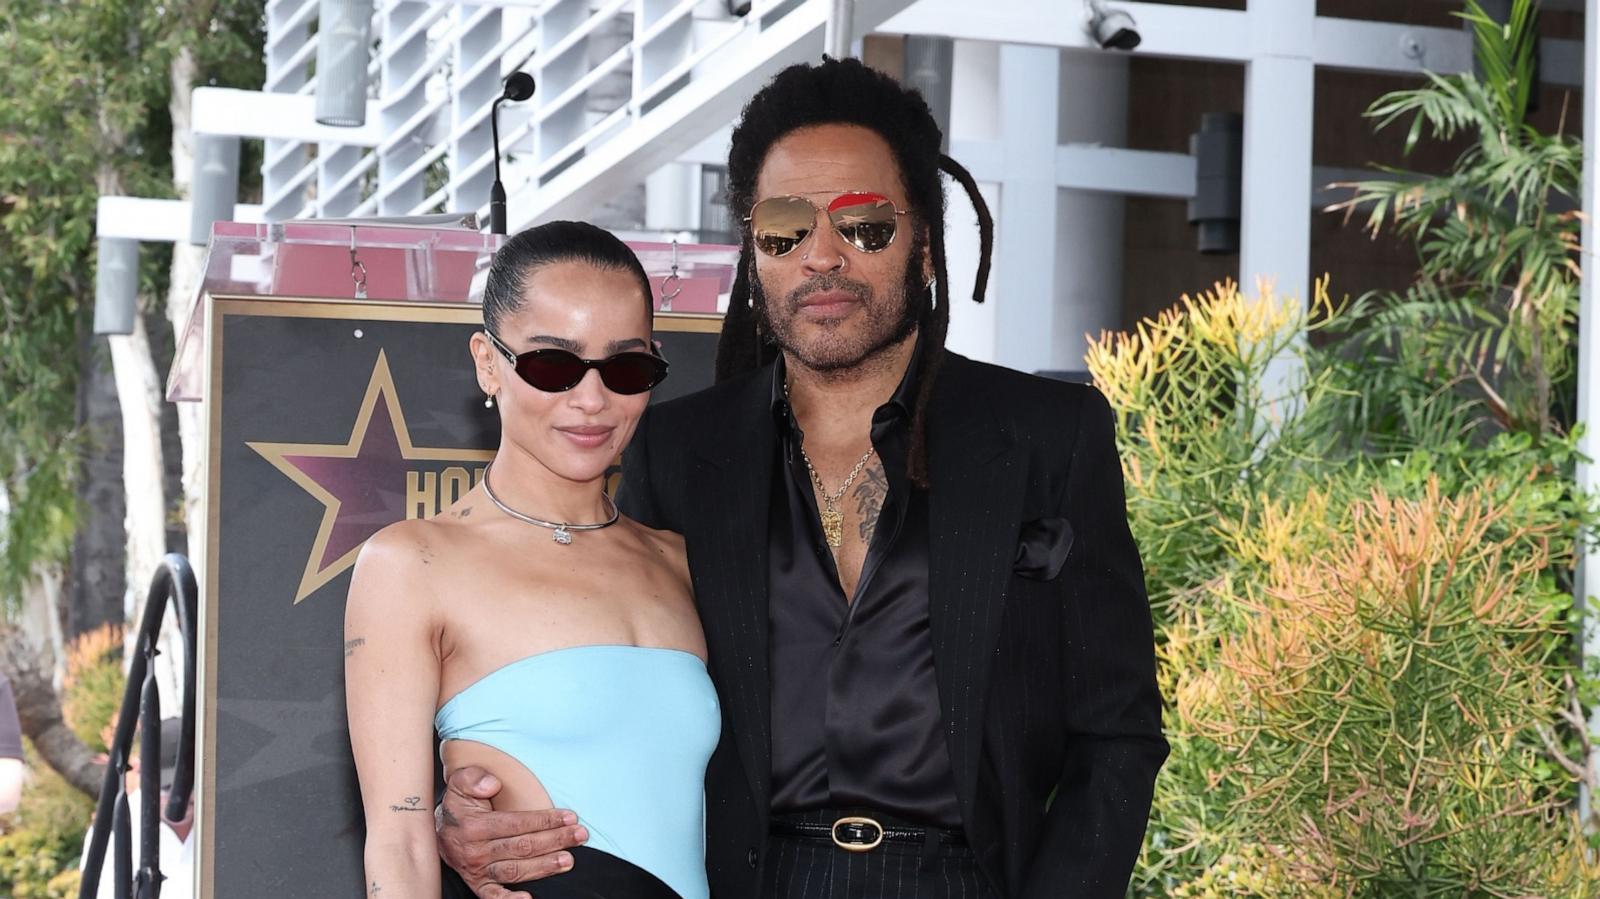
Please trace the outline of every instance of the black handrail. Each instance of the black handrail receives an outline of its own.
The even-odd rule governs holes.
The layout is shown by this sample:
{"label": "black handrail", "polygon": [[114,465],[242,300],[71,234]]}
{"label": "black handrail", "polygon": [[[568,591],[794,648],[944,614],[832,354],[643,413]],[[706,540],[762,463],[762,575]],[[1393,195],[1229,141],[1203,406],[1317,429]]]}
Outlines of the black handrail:
{"label": "black handrail", "polygon": [[[165,816],[178,821],[187,813],[194,777],[197,586],[193,570],[183,554],[167,554],[152,579],[112,743],[97,806],[78,895],[80,899],[93,899],[97,894],[109,837],[114,833],[115,899],[159,899],[162,879],[159,864],[160,723],[161,710],[152,661],[158,653],[157,642],[168,603],[173,600],[183,641],[184,661],[183,706],[179,751]],[[141,733],[140,796],[141,800],[140,867],[134,871],[125,777],[136,721]]]}

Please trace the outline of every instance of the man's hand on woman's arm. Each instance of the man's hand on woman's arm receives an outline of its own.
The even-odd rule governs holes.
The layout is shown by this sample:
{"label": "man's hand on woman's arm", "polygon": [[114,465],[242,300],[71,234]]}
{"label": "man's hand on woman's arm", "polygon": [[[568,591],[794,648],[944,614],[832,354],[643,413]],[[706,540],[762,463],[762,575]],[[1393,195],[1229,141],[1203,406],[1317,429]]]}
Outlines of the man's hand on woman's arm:
{"label": "man's hand on woman's arm", "polygon": [[467,766],[450,773],[436,816],[436,832],[440,856],[481,899],[531,899],[526,892],[510,892],[503,885],[539,880],[571,869],[573,856],[565,850],[584,844],[589,835],[572,811],[559,809],[519,812],[494,812],[490,800],[501,788],[499,781],[481,767]]}

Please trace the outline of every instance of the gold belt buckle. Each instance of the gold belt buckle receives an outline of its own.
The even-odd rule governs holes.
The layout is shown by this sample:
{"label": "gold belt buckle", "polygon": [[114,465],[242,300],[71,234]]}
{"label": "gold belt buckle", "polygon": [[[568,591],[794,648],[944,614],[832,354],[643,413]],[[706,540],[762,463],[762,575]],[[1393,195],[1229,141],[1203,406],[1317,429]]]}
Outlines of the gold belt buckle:
{"label": "gold belt buckle", "polygon": [[[880,845],[884,838],[884,828],[880,823],[869,817],[853,817],[843,817],[835,821],[830,830],[830,835],[835,845],[846,851],[859,853],[869,851]],[[870,842],[852,841],[848,842],[840,837],[841,827],[871,827],[877,834]]]}

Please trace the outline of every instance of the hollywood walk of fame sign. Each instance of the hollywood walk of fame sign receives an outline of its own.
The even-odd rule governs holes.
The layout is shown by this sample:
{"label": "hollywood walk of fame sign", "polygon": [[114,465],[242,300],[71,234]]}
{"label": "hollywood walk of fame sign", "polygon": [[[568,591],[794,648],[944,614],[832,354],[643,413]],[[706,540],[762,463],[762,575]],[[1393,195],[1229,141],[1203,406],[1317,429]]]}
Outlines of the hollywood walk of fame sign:
{"label": "hollywood walk of fame sign", "polygon": [[209,516],[202,660],[201,895],[234,899],[297,895],[361,895],[363,825],[345,721],[342,666],[343,615],[351,568],[362,544],[382,527],[405,518],[430,517],[475,485],[499,440],[497,412],[484,408],[466,343],[482,323],[476,305],[211,298],[209,327]]}

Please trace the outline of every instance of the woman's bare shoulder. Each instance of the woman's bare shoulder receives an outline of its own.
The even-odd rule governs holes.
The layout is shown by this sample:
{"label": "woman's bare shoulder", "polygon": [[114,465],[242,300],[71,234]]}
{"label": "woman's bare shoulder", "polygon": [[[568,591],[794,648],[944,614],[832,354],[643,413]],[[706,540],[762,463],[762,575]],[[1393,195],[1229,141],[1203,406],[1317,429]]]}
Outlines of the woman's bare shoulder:
{"label": "woman's bare shoulder", "polygon": [[366,541],[359,554],[358,563],[362,561],[380,562],[386,566],[393,565],[422,564],[426,559],[426,554],[443,536],[437,523],[422,519],[413,519],[394,522],[381,529]]}
{"label": "woman's bare shoulder", "polygon": [[425,602],[432,594],[430,570],[440,554],[441,545],[449,539],[437,523],[419,519],[395,522],[381,529],[364,543],[358,554],[350,588],[350,602],[355,603],[380,599],[386,604],[405,599]]}

